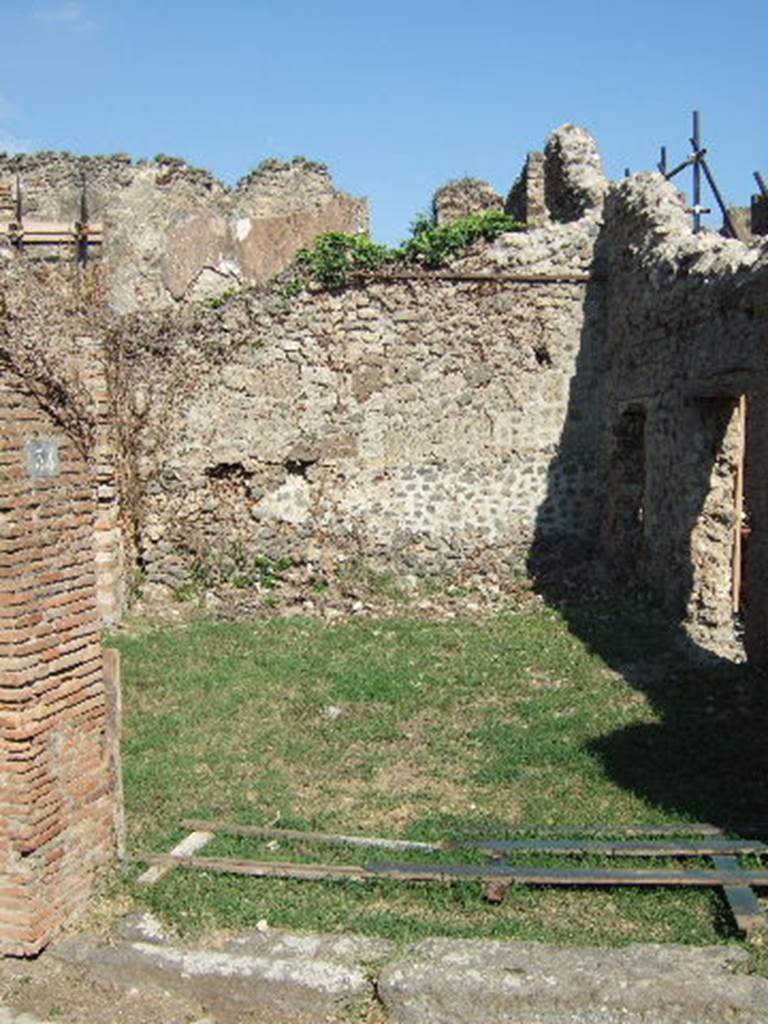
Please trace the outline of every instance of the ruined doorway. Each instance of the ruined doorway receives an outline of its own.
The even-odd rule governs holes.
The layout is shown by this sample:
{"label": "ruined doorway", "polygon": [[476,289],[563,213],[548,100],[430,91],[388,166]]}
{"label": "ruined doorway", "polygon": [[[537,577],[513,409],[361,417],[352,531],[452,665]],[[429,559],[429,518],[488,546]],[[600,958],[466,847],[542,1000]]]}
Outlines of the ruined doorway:
{"label": "ruined doorway", "polygon": [[635,586],[642,575],[645,554],[646,490],[646,433],[647,417],[645,408],[638,404],[632,404],[621,410],[614,428],[608,479],[609,508],[606,523],[607,535],[605,539],[615,568],[623,583]]}

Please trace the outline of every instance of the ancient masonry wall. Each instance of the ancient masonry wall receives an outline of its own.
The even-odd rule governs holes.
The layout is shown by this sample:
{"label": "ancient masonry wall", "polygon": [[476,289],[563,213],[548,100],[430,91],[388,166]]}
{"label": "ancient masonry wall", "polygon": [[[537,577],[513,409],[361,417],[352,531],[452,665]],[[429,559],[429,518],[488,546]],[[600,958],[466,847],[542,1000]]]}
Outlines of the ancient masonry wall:
{"label": "ancient masonry wall", "polygon": [[[234,549],[259,557],[317,561],[329,566],[356,555],[385,567],[437,574],[475,566],[520,567],[538,526],[551,536],[569,534],[589,538],[594,535],[598,420],[588,396],[595,390],[601,319],[599,296],[587,294],[597,220],[587,219],[577,225],[549,227],[525,236],[511,234],[440,273],[411,280],[388,279],[341,291],[284,298],[276,293],[232,299],[223,310],[176,320],[173,333],[154,326],[155,336],[172,337],[149,363],[139,363],[121,388],[145,413],[137,438],[143,497],[139,511],[140,562],[147,580],[176,588],[188,580],[191,567],[204,576],[215,575],[216,563]],[[563,447],[560,432],[567,407],[577,400],[584,414]],[[124,327],[127,344],[137,333],[129,321]],[[578,397],[572,383],[579,360]]]}
{"label": "ancient masonry wall", "polygon": [[[7,185],[14,202],[5,219],[12,219],[19,188],[25,222],[71,224],[80,219],[83,179],[86,183],[89,221],[103,223],[106,294],[113,309],[121,313],[213,298],[233,289],[266,281],[290,263],[297,250],[325,231],[357,232],[368,230],[367,202],[336,190],[326,166],[299,158],[286,163],[268,159],[230,190],[208,172],[190,166],[180,159],[160,156],[154,160],[134,162],[128,156],[82,157],[59,153],[0,156],[0,185]],[[50,247],[27,246],[25,259],[55,255]],[[3,213],[0,209],[0,246],[2,242]]]}
{"label": "ancient masonry wall", "polygon": [[93,552],[94,503],[93,480],[81,451],[7,372],[0,380],[0,806],[0,954],[31,955],[42,949],[63,923],[81,911],[100,871],[112,860],[120,813],[116,805],[115,726],[110,720],[100,644]]}
{"label": "ancient masonry wall", "polygon": [[[744,539],[745,553],[745,645],[748,658],[757,664],[765,664],[768,659],[768,375],[757,375],[747,393],[746,425],[746,454],[745,477],[747,535]],[[768,351],[768,271],[758,273],[751,288],[756,326],[764,351]]]}
{"label": "ancient masonry wall", "polygon": [[[739,401],[745,394],[748,410],[767,386],[768,352],[756,308],[756,283],[768,257],[765,246],[751,247],[709,233],[693,236],[678,193],[657,175],[639,175],[613,186],[608,198],[604,230],[599,244],[609,265],[606,306],[606,358],[603,393],[607,398],[600,487],[605,497],[602,530],[603,546],[625,579],[648,587],[687,628],[694,641],[724,653],[734,652],[735,592],[747,566],[736,567],[740,538],[753,531],[744,551],[754,557],[767,523],[761,514],[747,519],[751,501],[766,484],[760,481],[762,459],[754,442],[745,437]],[[748,622],[758,603],[747,587],[738,603]],[[747,481],[745,514],[737,508],[738,478],[746,466]]]}
{"label": "ancient masonry wall", "polygon": [[[119,316],[109,342],[112,405],[101,405],[101,608],[113,615],[131,562],[121,571],[121,535],[147,581],[171,588],[214,578],[223,562],[287,558],[333,565],[352,556],[413,572],[444,573],[469,566],[505,569],[521,564],[531,546],[568,537],[601,547],[628,584],[657,596],[698,642],[723,651],[735,651],[733,607],[736,597],[749,634],[757,603],[748,592],[759,585],[761,467],[759,429],[766,369],[755,294],[768,256],[764,241],[749,246],[708,233],[693,237],[679,195],[659,175],[640,175],[608,186],[594,142],[584,130],[568,124],[551,135],[542,154],[531,154],[506,206],[529,217],[529,230],[482,246],[438,272],[369,280],[332,293],[283,294],[277,284],[234,296],[212,311],[181,302],[201,292],[192,254],[208,250],[191,226],[223,215],[235,233],[243,195],[254,219],[327,207],[329,180],[313,164],[268,165],[230,194],[204,173],[167,160],[148,167],[98,164],[106,175],[125,174],[116,207],[146,227],[162,207],[161,274],[146,270],[139,249],[122,249],[117,225],[104,257],[105,290],[118,314],[144,300],[149,308],[179,300],[168,313]],[[438,191],[434,207],[441,220],[503,201],[485,184],[466,179]],[[51,175],[72,167],[41,157],[41,197],[54,195]],[[746,483],[746,512],[737,509],[738,476]],[[118,530],[117,463],[125,533]],[[172,269],[188,282],[169,292]],[[91,392],[107,394],[97,380]]]}

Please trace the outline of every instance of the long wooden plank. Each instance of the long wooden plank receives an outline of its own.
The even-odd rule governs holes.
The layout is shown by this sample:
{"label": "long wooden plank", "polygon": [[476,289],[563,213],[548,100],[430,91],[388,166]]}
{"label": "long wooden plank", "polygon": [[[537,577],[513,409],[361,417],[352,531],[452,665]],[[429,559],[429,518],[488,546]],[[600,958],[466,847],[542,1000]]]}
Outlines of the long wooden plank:
{"label": "long wooden plank", "polygon": [[[768,919],[753,890],[747,885],[726,885],[723,889],[729,907],[739,929],[747,935],[751,935],[768,929]],[[717,856],[712,858],[715,870],[728,871],[739,870],[739,864],[736,858],[727,856]]]}
{"label": "long wooden plank", "polygon": [[210,830],[218,833],[248,837],[283,840],[289,842],[306,842],[316,844],[345,845],[368,848],[378,848],[398,850],[418,850],[430,852],[442,849],[441,845],[421,842],[362,836],[276,828],[277,827],[248,826],[216,821],[205,821],[194,819],[185,819],[183,823],[184,827]]}
{"label": "long wooden plank", "polygon": [[755,840],[736,840],[713,838],[706,842],[680,841],[670,842],[571,840],[549,840],[529,839],[507,840],[483,840],[464,842],[446,841],[435,843],[256,826],[239,825],[220,821],[185,819],[183,825],[187,828],[240,836],[333,845],[347,845],[351,847],[434,852],[451,849],[476,849],[484,852],[506,854],[513,852],[548,853],[568,855],[600,854],[611,856],[664,857],[701,857],[721,853],[767,853],[768,846]]}
{"label": "long wooden plank", "polygon": [[635,840],[610,842],[585,840],[522,840],[476,841],[459,845],[493,854],[525,853],[546,854],[579,855],[597,854],[616,857],[702,857],[717,854],[759,854],[768,853],[768,846],[758,841],[750,840],[731,840],[714,838],[705,842],[689,841],[645,841]]}
{"label": "long wooden plank", "polygon": [[335,845],[346,845],[355,847],[434,852],[447,848],[447,844],[392,839],[275,828],[269,827],[237,825],[219,821],[210,822],[192,819],[187,819],[182,823],[184,827],[238,836]]}
{"label": "long wooden plank", "polygon": [[505,864],[492,867],[484,865],[423,865],[400,863],[376,862],[365,865],[372,874],[397,877],[406,874],[414,881],[445,880],[509,881],[517,884],[563,886],[660,886],[709,887],[753,885],[763,887],[768,886],[768,870],[740,869],[736,871],[709,870],[681,870],[574,868],[518,866]]}
{"label": "long wooden plank", "polygon": [[133,858],[154,865],[262,877],[310,879],[354,878],[359,879],[382,877],[404,881],[474,881],[485,882],[504,881],[519,884],[561,886],[660,886],[709,887],[757,885],[768,886],[768,870],[703,870],[697,871],[673,870],[570,869],[542,867],[520,867],[513,865],[453,865],[376,862],[363,865],[325,865],[186,856],[167,854],[139,853]]}
{"label": "long wooden plank", "polygon": [[363,866],[341,865],[306,864],[271,861],[242,860],[233,858],[220,858],[185,856],[180,857],[169,854],[138,853],[133,859],[161,867],[166,865],[204,871],[259,877],[287,878],[300,880],[361,879],[375,876]]}
{"label": "long wooden plank", "polygon": [[[150,867],[136,880],[139,885],[150,885],[154,884],[178,866],[183,858],[200,850],[210,843],[214,837],[213,832],[195,831],[188,835],[175,846],[168,855],[163,855],[163,860],[155,860]],[[140,858],[149,863],[151,862],[146,858]]]}
{"label": "long wooden plank", "polygon": [[730,825],[726,828],[709,823],[693,823],[653,824],[645,825],[641,824],[624,826],[612,824],[581,824],[550,826],[543,826],[522,824],[507,830],[511,835],[525,833],[535,833],[540,836],[553,836],[557,835],[570,836],[614,836],[637,837],[668,836],[723,836],[726,831],[742,834],[768,834],[768,824]]}

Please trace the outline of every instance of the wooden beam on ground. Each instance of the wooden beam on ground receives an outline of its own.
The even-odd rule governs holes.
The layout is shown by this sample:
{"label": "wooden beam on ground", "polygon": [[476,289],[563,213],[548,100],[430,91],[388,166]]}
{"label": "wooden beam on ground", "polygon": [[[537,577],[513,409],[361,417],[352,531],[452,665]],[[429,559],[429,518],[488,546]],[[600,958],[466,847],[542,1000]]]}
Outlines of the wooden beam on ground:
{"label": "wooden beam on ground", "polygon": [[[563,841],[563,845],[551,842],[545,847],[542,839],[460,841],[446,840],[431,843],[417,841],[234,824],[229,822],[185,819],[182,823],[185,828],[249,837],[313,843],[399,850],[432,851],[466,848],[503,852],[528,849],[534,852],[610,853],[616,849],[617,855],[638,856],[707,856],[712,853],[768,852],[760,843],[747,840],[714,839],[725,835],[720,827],[706,823],[619,826],[605,825],[540,826],[520,825],[506,830],[513,836],[535,832],[543,836],[613,836],[647,838],[658,836],[690,836],[713,837],[713,841],[704,846],[695,847],[680,840],[673,844],[681,853],[672,853],[672,849],[646,843],[631,849],[624,843],[616,841],[591,846],[589,841],[571,839]],[[768,835],[768,825],[744,826],[744,831]],[[648,854],[638,852],[644,847],[648,848]]]}
{"label": "wooden beam on ground", "polygon": [[559,886],[632,886],[718,887],[727,885],[768,887],[768,870],[705,870],[623,869],[540,867],[505,865],[494,867],[483,865],[424,865],[400,863],[377,862],[365,865],[368,871],[378,876],[406,878],[413,881],[507,881],[513,884]]}
{"label": "wooden beam on ground", "polygon": [[768,846],[759,841],[745,840],[713,839],[706,841],[644,841],[636,840],[611,842],[583,840],[519,840],[481,841],[458,844],[464,848],[472,848],[492,854],[505,855],[512,853],[557,854],[576,856],[594,854],[615,857],[703,857],[718,854],[768,854]]}
{"label": "wooden beam on ground", "polygon": [[161,869],[165,867],[173,868],[179,867],[216,873],[243,875],[251,877],[309,880],[348,879],[359,880],[376,876],[363,866],[345,865],[303,864],[290,862],[245,860],[232,858],[217,858],[186,856],[166,854],[138,853],[133,859],[151,864]]}
{"label": "wooden beam on ground", "polygon": [[[729,907],[739,929],[747,936],[768,930],[768,919],[753,890],[747,885],[726,885],[723,889]],[[712,858],[715,869],[721,871],[729,871],[740,870],[740,866],[735,857],[725,856],[716,856]]]}
{"label": "wooden beam on ground", "polygon": [[361,865],[325,865],[186,856],[175,853],[167,854],[140,853],[133,858],[161,868],[183,868],[256,877],[271,877],[313,880],[385,878],[410,882],[505,882],[513,884],[559,886],[672,886],[679,887],[768,886],[768,870],[668,870],[570,869],[554,867],[419,864],[378,862]]}
{"label": "wooden beam on ground", "polygon": [[[538,836],[611,836],[634,837],[673,836],[720,836],[724,834],[723,828],[709,823],[680,823],[676,824],[641,825],[582,824],[546,826],[520,824],[505,830],[511,835],[520,835],[533,832]],[[768,826],[753,826],[748,831],[762,830],[768,834]],[[733,831],[739,831],[735,826]]]}
{"label": "wooden beam on ground", "polygon": [[406,851],[407,850],[431,852],[449,848],[450,844],[432,843],[404,840],[328,833],[255,826],[246,826],[217,821],[212,822],[189,819],[182,823],[184,827],[238,836],[322,844],[341,845],[366,848],[376,848]]}
{"label": "wooden beam on ground", "polygon": [[[169,854],[162,855],[162,859],[153,861],[151,866],[137,879],[139,885],[153,885],[180,864],[182,859],[204,848],[214,837],[214,833],[203,831],[194,831],[188,835],[171,850]],[[149,863],[149,858],[139,858]]]}

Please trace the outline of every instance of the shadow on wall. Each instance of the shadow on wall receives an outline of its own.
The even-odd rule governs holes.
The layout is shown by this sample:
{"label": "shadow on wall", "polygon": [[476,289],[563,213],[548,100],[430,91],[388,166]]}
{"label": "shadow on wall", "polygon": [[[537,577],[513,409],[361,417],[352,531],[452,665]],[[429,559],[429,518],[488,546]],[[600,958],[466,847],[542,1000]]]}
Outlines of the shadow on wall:
{"label": "shadow on wall", "polygon": [[[550,488],[539,512],[529,568],[544,599],[561,612],[571,631],[637,690],[644,693],[658,717],[656,722],[631,725],[590,740],[586,747],[609,778],[647,803],[649,822],[661,811],[683,820],[750,826],[768,821],[768,687],[757,669],[711,652],[698,645],[681,624],[706,573],[708,554],[694,550],[695,534],[712,493],[734,405],[728,400],[700,403],[662,387],[646,405],[617,401],[615,379],[609,371],[609,295],[598,279],[589,285],[586,300],[588,311],[559,450],[549,469]],[[599,477],[594,543],[553,535],[554,505],[568,499],[560,483],[577,448],[583,455],[584,421],[595,402],[600,407],[591,456]],[[603,581],[621,585],[628,597],[607,601],[592,589],[598,557]],[[673,416],[683,416],[683,428],[669,438],[668,423]],[[606,244],[604,236],[598,244],[596,267]],[[679,487],[668,486],[677,465]]]}

